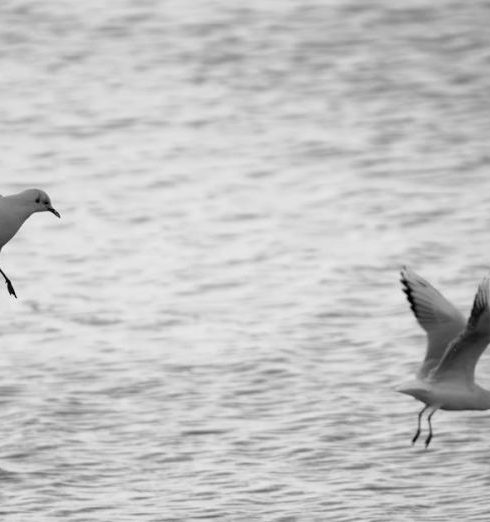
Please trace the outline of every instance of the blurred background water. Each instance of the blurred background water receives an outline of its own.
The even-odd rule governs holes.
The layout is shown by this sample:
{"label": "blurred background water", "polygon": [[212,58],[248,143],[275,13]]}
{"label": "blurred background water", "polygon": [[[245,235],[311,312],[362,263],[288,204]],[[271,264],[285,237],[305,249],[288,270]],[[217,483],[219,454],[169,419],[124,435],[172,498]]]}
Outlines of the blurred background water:
{"label": "blurred background water", "polygon": [[[490,133],[490,8],[488,2],[294,1],[157,0],[67,1],[4,0],[0,5],[0,104],[1,193],[9,194],[31,186],[46,189],[63,218],[35,214],[2,253],[0,266],[11,276],[20,299],[15,300],[1,287],[0,416],[0,512],[3,520],[137,521],[209,520],[239,521],[262,520],[409,521],[488,520],[488,417],[487,413],[439,413],[434,418],[435,438],[429,451],[410,446],[420,405],[392,390],[416,369],[426,342],[399,288],[398,271],[405,262],[425,276],[468,313],[479,278],[488,272],[490,255],[490,189],[488,137]],[[490,360],[484,356],[477,370],[481,383],[490,387]]]}

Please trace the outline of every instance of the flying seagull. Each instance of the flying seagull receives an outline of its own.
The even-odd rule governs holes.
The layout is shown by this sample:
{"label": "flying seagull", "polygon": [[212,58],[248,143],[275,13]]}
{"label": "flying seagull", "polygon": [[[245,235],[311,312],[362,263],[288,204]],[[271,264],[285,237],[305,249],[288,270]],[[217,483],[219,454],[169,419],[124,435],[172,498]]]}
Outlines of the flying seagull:
{"label": "flying seagull", "polygon": [[479,285],[468,321],[462,315],[446,298],[424,279],[405,266],[401,272],[401,282],[417,321],[427,334],[428,342],[425,357],[419,369],[415,379],[397,388],[399,392],[410,395],[425,404],[424,408],[419,412],[417,429],[412,439],[413,445],[421,433],[421,420],[423,413],[429,410],[428,417],[429,434],[424,442],[427,449],[433,436],[431,418],[438,409],[447,410],[490,410],[490,391],[483,388],[474,382],[474,370],[479,358],[490,341],[489,280],[485,277]]}
{"label": "flying seagull", "polygon": [[[49,211],[60,219],[60,214],[53,208],[50,198],[44,191],[37,189],[29,189],[10,196],[0,197],[0,251],[6,243],[12,239],[22,225],[30,215],[37,212]],[[13,285],[1,268],[0,271],[4,278],[10,295],[17,297]]]}

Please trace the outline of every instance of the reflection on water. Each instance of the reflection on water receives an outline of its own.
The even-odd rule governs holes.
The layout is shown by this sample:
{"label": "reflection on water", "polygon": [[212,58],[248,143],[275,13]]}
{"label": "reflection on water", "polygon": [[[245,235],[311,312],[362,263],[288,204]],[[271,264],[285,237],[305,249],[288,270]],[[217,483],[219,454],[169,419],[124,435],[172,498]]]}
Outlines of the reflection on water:
{"label": "reflection on water", "polygon": [[[113,520],[410,520],[487,519],[487,507],[479,493],[486,480],[486,416],[478,413],[440,413],[431,451],[408,447],[419,406],[392,390],[416,368],[425,341],[400,291],[397,272],[402,264],[410,264],[467,310],[475,293],[472,286],[488,269],[489,216],[488,137],[489,40],[487,4],[419,3],[404,7],[390,3],[253,1],[238,7],[219,0],[200,2],[115,2],[108,7],[92,0],[72,5],[26,1],[0,5],[1,79],[0,133],[2,137],[3,194],[36,185],[46,189],[64,218],[59,223],[35,215],[2,253],[2,267],[17,281],[18,302],[2,291],[1,426],[2,515],[18,519]],[[483,384],[490,367],[484,357],[478,368]]]}

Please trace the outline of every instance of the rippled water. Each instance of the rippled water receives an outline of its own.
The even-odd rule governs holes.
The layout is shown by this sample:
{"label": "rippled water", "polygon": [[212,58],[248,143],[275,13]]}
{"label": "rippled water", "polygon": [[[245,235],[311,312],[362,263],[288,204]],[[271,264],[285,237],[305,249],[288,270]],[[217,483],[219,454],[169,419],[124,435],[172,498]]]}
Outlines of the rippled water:
{"label": "rippled water", "polygon": [[[1,266],[13,279],[19,298],[16,302],[1,287],[0,475],[2,520],[153,521],[212,519],[227,521],[271,520],[404,521],[487,520],[489,417],[487,413],[439,412],[434,418],[435,438],[429,451],[410,446],[420,405],[392,390],[413,371],[422,355],[424,339],[399,288],[398,271],[407,262],[468,312],[479,279],[488,271],[490,255],[490,188],[488,138],[490,131],[490,40],[488,3],[359,1],[189,1],[41,2],[4,0],[0,5],[0,126],[2,194],[33,186],[46,188],[63,219],[34,215],[2,253]],[[477,368],[481,383],[490,387],[490,362],[487,355]]]}

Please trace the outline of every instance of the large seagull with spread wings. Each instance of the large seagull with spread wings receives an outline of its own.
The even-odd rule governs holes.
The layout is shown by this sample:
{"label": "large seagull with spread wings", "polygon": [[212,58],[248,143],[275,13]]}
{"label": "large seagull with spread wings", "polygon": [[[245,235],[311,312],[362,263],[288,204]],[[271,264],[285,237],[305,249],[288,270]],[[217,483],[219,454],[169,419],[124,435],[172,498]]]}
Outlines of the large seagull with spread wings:
{"label": "large seagull with spread wings", "polygon": [[490,392],[474,382],[474,371],[478,360],[490,341],[490,333],[489,280],[485,277],[479,285],[468,321],[446,298],[424,279],[405,266],[401,272],[401,281],[412,310],[419,324],[427,333],[428,342],[425,357],[420,367],[415,379],[397,388],[399,392],[410,395],[425,404],[424,408],[419,412],[417,429],[412,441],[413,445],[421,433],[421,421],[423,413],[429,410],[428,417],[429,433],[424,443],[427,448],[433,436],[431,418],[438,409],[447,410],[490,410]]}

